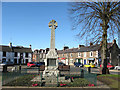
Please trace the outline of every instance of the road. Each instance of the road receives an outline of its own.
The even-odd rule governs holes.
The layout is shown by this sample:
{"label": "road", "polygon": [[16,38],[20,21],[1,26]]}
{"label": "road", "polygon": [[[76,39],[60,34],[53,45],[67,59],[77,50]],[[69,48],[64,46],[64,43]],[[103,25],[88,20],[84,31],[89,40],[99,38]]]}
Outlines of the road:
{"label": "road", "polygon": [[[87,70],[87,68],[79,67],[70,66],[70,73],[78,73],[78,75],[81,71],[81,69],[83,69]],[[30,68],[26,71],[31,72],[38,72],[38,67],[33,67],[31,68]],[[110,73],[111,74],[120,74],[120,71],[118,70],[111,69],[110,71],[109,69]],[[99,68],[91,68],[91,73],[95,73],[99,74]],[[9,71],[11,71],[11,70],[13,66],[10,66],[6,69]],[[27,68],[27,66],[25,65],[23,65],[22,68]],[[2,71],[2,67],[0,67],[0,73]]]}
{"label": "road", "polygon": [[[71,66],[70,71],[73,72],[80,72],[81,68],[82,69],[88,70],[86,69],[88,68],[78,67]],[[120,74],[120,70],[118,70],[110,69],[109,72],[110,70],[110,74]],[[99,68],[91,68],[91,73],[95,73],[99,74]]]}

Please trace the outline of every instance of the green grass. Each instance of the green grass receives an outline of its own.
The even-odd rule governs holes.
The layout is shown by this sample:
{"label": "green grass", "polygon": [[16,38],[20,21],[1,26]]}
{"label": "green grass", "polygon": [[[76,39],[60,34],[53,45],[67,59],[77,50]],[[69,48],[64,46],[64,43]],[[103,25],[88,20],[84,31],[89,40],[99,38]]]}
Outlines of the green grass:
{"label": "green grass", "polygon": [[83,78],[76,78],[76,80],[75,78],[73,82],[68,82],[70,83],[66,82],[68,83],[64,82],[58,83],[61,84],[68,84],[65,86],[70,87],[84,87],[89,85],[87,84],[91,83],[87,80]]}
{"label": "green grass", "polygon": [[39,82],[32,82],[31,80],[36,76],[38,75],[25,75],[23,76],[19,76],[21,77],[17,78],[14,80],[4,85],[5,86],[32,86],[32,84],[36,84],[34,83],[39,84]]}
{"label": "green grass", "polygon": [[98,76],[105,76],[116,77],[120,77],[120,75],[109,74],[103,75],[105,74],[101,75]]}
{"label": "green grass", "polygon": [[102,82],[108,85],[109,87],[114,88],[120,88],[119,86],[120,80],[120,75],[114,75],[108,74],[106,75],[101,75],[97,76],[97,79]]}

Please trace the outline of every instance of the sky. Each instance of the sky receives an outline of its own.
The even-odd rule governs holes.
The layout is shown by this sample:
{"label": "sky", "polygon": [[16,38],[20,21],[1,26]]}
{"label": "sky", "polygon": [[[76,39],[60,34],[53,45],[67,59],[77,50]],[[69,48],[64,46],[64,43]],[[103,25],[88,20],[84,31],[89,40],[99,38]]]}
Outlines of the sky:
{"label": "sky", "polygon": [[15,46],[20,46],[29,47],[30,43],[32,45],[32,49],[42,49],[49,48],[50,46],[50,38],[51,30],[48,26],[48,23],[53,19],[58,22],[58,26],[55,31],[55,47],[58,49],[63,49],[63,45],[71,47],[69,48],[78,47],[79,43],[79,42],[76,38],[77,31],[75,31],[71,30],[71,23],[69,18],[68,7],[69,9],[69,4],[65,2],[3,2],[2,5],[2,44],[4,45],[8,45],[11,41],[14,47]]}
{"label": "sky", "polygon": [[69,17],[70,15],[68,12],[69,6],[70,8],[69,3],[65,2],[2,2],[2,45],[9,45],[10,42],[12,42],[13,46],[20,46],[29,47],[30,43],[32,46],[32,50],[38,49],[42,49],[49,48],[50,46],[50,40],[51,30],[48,26],[48,23],[53,19],[58,22],[58,26],[55,31],[55,47],[59,50],[63,49],[64,46],[69,46],[69,48],[78,47],[79,44],[84,44],[85,46],[85,41],[84,39],[82,43],[81,40],[81,39],[75,36],[77,35],[79,31],[77,30],[71,30],[72,23],[71,22]]}

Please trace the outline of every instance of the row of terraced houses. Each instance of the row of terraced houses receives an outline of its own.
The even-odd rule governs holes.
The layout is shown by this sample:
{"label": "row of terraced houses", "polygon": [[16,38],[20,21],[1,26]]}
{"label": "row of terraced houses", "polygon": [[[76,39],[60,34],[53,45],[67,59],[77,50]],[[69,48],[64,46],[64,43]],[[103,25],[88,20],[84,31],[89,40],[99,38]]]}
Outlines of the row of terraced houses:
{"label": "row of terraced houses", "polygon": [[[79,44],[77,48],[69,48],[68,46],[64,46],[62,50],[57,50],[56,48],[56,51],[58,55],[58,62],[62,62],[66,64],[67,65],[74,65],[74,62],[80,62],[84,64],[93,63],[99,65],[101,62],[102,55],[101,51],[101,47],[100,44],[93,45],[91,42],[89,46],[80,45]],[[32,62],[30,61],[38,62],[40,62],[38,61],[43,62],[46,57],[47,52],[48,54],[49,48],[43,49],[37,49],[32,52],[31,45],[29,47],[17,46],[12,46],[12,43],[10,43],[9,46],[4,45],[0,45],[0,62],[4,62],[9,61],[14,62],[14,64],[27,64],[27,62]],[[120,63],[120,57],[117,55],[120,54],[120,50],[117,44],[116,45],[116,40],[112,40],[114,41],[112,43],[108,43],[107,48],[108,48],[108,52],[107,57],[108,61],[114,65],[118,65],[116,64]]]}
{"label": "row of terraced houses", "polygon": [[[98,65],[101,64],[102,55],[101,51],[101,47],[100,44],[93,45],[91,42],[89,46],[80,45],[76,48],[69,48],[68,46],[64,46],[62,50],[58,50],[56,49],[58,56],[58,61],[61,62],[65,63],[66,65],[70,64],[68,65],[74,65],[74,62],[80,62],[84,64],[93,63]],[[116,40],[112,40],[114,41],[112,43],[108,43],[107,48],[108,48],[108,52],[107,57],[108,61],[114,65],[118,65],[116,64],[120,63],[119,57],[120,58],[119,56],[118,58],[118,54],[120,54],[120,50],[117,44],[116,45]],[[49,50],[49,48],[45,48],[47,49],[34,50],[33,55],[33,61],[37,62],[41,61],[45,61],[44,60],[46,57],[46,55]]]}

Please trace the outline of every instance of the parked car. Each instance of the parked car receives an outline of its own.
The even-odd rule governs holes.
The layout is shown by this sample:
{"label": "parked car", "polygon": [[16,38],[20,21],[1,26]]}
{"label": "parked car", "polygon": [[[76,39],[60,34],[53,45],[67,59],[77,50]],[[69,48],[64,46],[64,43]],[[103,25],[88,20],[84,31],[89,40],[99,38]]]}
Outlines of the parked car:
{"label": "parked car", "polygon": [[10,61],[8,62],[4,62],[0,64],[2,66],[6,65],[7,66],[13,66],[14,64],[14,63]]}
{"label": "parked car", "polygon": [[67,64],[62,63],[64,62],[60,62],[59,61],[58,66],[65,66]]}
{"label": "parked car", "polygon": [[0,66],[4,66],[6,64],[4,63],[0,63]]}
{"label": "parked car", "polygon": [[[108,69],[114,69],[114,65],[113,65],[110,63],[108,63],[107,66]],[[100,66],[101,68],[101,65]]]}
{"label": "parked car", "polygon": [[74,62],[74,67],[83,67],[83,64],[79,62]]}
{"label": "parked car", "polygon": [[45,65],[45,62],[36,62],[36,66],[38,67],[42,65]]}
{"label": "parked car", "polygon": [[89,63],[91,64],[87,64],[83,66],[85,67],[93,67],[91,68],[95,67],[95,64]]}
{"label": "parked car", "polygon": [[115,68],[113,69],[120,70],[120,66],[115,66]]}
{"label": "parked car", "polygon": [[28,62],[27,65],[28,67],[32,67],[36,66],[35,62]]}

